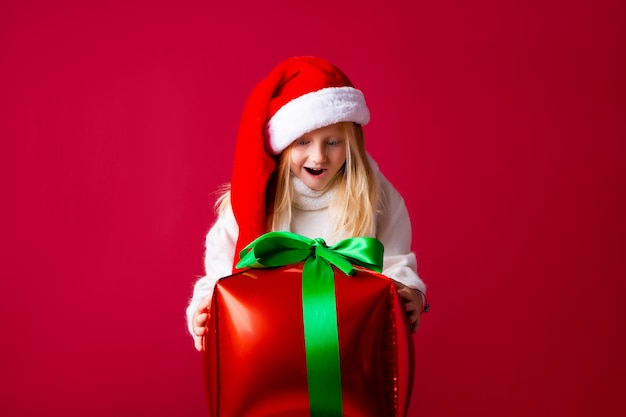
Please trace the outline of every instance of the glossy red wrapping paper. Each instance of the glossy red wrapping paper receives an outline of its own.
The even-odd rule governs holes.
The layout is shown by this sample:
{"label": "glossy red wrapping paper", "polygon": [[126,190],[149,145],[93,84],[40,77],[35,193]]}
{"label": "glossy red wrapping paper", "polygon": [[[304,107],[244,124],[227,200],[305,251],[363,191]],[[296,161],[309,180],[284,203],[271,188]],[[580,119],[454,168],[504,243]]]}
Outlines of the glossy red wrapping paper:
{"label": "glossy red wrapping paper", "polygon": [[[308,393],[302,305],[302,263],[278,268],[246,270],[218,281],[210,308],[209,333],[205,340],[204,368],[210,415],[214,417],[265,417],[272,416],[301,417],[310,416]],[[334,268],[340,360],[343,415],[351,417],[377,417],[406,416],[414,373],[413,340],[407,324],[403,308],[392,280],[380,274],[361,269],[353,276],[348,276]]]}

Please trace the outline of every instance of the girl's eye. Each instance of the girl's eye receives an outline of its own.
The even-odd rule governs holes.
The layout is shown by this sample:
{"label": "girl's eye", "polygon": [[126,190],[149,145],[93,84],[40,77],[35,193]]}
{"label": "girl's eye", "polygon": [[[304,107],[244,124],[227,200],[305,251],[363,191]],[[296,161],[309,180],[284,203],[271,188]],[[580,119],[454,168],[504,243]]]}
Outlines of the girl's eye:
{"label": "girl's eye", "polygon": [[300,139],[296,141],[296,144],[301,146],[306,145],[309,143],[308,140],[302,139]]}
{"label": "girl's eye", "polygon": [[341,142],[341,140],[337,139],[332,139],[327,141],[327,144],[331,146],[336,146],[340,144]]}

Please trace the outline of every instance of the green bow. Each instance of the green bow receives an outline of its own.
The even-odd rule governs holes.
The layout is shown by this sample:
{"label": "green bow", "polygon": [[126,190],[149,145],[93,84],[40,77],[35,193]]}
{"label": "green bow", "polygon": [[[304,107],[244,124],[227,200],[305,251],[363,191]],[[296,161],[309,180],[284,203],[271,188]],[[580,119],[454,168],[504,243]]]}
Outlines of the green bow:
{"label": "green bow", "polygon": [[342,417],[342,396],[336,304],[332,264],[347,275],[353,275],[357,272],[353,264],[378,272],[382,271],[383,245],[378,239],[366,237],[358,237],[346,239],[329,248],[322,238],[312,239],[289,232],[278,231],[262,235],[243,249],[240,254],[241,259],[235,267],[239,269],[247,267],[254,268],[277,267],[304,261],[302,283],[303,317],[310,407],[311,417]]}

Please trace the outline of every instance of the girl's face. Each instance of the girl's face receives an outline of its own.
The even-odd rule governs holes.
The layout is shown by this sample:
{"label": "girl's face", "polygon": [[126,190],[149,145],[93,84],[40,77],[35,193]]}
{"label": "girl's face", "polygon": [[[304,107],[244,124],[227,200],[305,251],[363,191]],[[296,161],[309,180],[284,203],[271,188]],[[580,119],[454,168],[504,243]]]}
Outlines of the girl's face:
{"label": "girl's face", "polygon": [[304,135],[292,143],[290,151],[290,171],[312,190],[321,191],[327,186],[343,166],[346,160],[347,138],[339,124],[335,124],[317,129]]}

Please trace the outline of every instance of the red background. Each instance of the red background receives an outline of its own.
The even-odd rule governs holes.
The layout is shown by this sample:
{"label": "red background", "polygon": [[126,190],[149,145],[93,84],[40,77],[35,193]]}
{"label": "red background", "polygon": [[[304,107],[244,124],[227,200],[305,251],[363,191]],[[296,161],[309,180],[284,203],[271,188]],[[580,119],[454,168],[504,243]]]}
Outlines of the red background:
{"label": "red background", "polygon": [[0,296],[0,416],[109,416],[113,415],[198,416],[206,414],[200,360],[185,329],[184,310],[195,279],[202,274],[203,238],[212,221],[213,190],[229,179],[234,140],[243,103],[254,84],[282,59],[297,54],[320,55],[340,66],[365,93],[374,118],[366,128],[369,151],[406,198],[414,226],[414,246],[434,309],[424,317],[415,342],[419,364],[410,416],[622,416],[626,414],[625,264],[626,234],[625,112],[626,108],[625,5],[619,1],[392,1],[370,7],[359,1],[279,2],[158,2],[4,1],[0,5],[0,165],[2,234]]}

